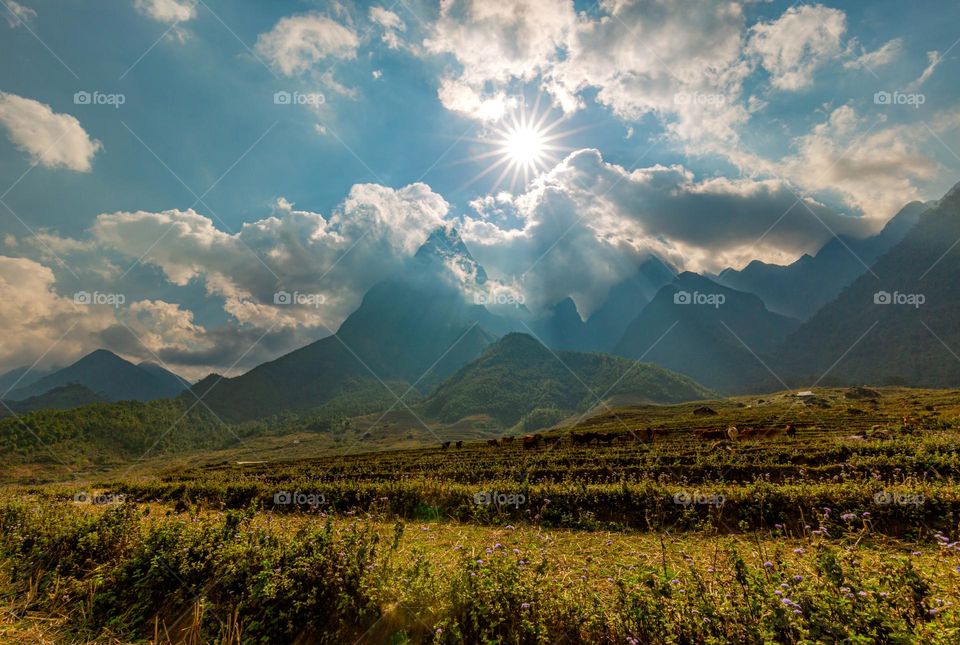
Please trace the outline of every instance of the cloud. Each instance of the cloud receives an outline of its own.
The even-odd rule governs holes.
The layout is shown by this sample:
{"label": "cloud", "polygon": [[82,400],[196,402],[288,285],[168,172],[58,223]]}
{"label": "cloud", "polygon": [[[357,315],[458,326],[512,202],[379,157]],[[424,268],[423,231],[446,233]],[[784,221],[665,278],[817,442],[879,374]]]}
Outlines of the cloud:
{"label": "cloud", "polygon": [[313,13],[282,18],[270,31],[259,35],[254,50],[280,72],[287,76],[294,76],[309,70],[320,61],[330,58],[335,59],[351,59],[355,58],[359,40],[357,34],[349,28],[325,16]]}
{"label": "cloud", "polygon": [[775,21],[756,24],[751,29],[751,35],[747,48],[748,53],[758,57],[762,66],[770,75],[770,82],[777,90],[796,91],[812,86],[814,72],[826,62],[842,53],[842,39],[846,30],[846,16],[843,11],[819,5],[792,6]]}
{"label": "cloud", "polygon": [[937,51],[931,51],[927,53],[928,59],[928,65],[919,77],[905,87],[905,91],[910,92],[915,92],[929,79],[942,61],[942,55]]}
{"label": "cloud", "polygon": [[[653,253],[682,269],[715,271],[730,266],[740,266],[753,259],[789,262],[804,252],[816,251],[833,235],[817,217],[837,233],[859,235],[869,232],[870,222],[841,215],[807,197],[806,206],[818,216],[797,204],[798,198],[782,181],[714,178],[697,180],[691,171],[679,165],[657,165],[632,171],[604,161],[597,149],[576,150],[552,170],[536,180],[527,192],[513,198],[505,194],[474,202],[477,214],[463,216],[463,238],[490,276],[507,284],[520,284],[530,309],[549,307],[569,295],[585,317],[601,304],[611,286],[632,276],[640,262]],[[793,216],[780,219],[796,206]]]}
{"label": "cloud", "polygon": [[104,307],[85,307],[75,304],[72,297],[59,296],[54,289],[55,277],[51,269],[31,259],[0,256],[0,292],[3,296],[4,305],[0,310],[0,327],[4,332],[4,340],[0,341],[0,364],[7,369],[32,364],[46,353],[42,366],[66,363],[78,357],[86,347],[92,347],[94,335],[110,321],[112,314]]}
{"label": "cloud", "polygon": [[454,0],[441,4],[440,14],[424,44],[425,52],[452,56],[461,69],[450,73],[441,81],[440,99],[447,108],[482,119],[489,119],[503,100],[502,88],[489,92],[484,88],[492,83],[503,85],[514,79],[532,80],[558,60],[577,19],[572,2],[565,0],[550,0],[534,3],[517,0],[490,2],[483,0]]}
{"label": "cloud", "polygon": [[101,147],[101,143],[89,137],[76,118],[67,114],[56,114],[48,105],[12,94],[0,92],[0,125],[4,126],[12,143],[18,148],[29,154],[32,161],[50,168],[64,168],[80,172],[91,171],[93,157]]}
{"label": "cloud", "polygon": [[903,38],[896,38],[887,42],[878,49],[871,52],[863,51],[860,55],[853,59],[845,62],[842,66],[846,69],[866,69],[870,70],[887,65],[894,61],[903,52]]}
{"label": "cloud", "polygon": [[13,0],[5,0],[4,5],[5,13],[7,17],[8,26],[12,29],[28,23],[37,16],[36,11],[30,8],[18,3]]}
{"label": "cloud", "polygon": [[196,17],[196,2],[192,0],[134,0],[134,6],[138,11],[156,21],[173,25],[191,20]]}
{"label": "cloud", "polygon": [[398,49],[401,45],[400,37],[398,32],[406,32],[406,25],[402,19],[395,13],[380,7],[371,7],[369,11],[369,17],[371,21],[378,25],[383,29],[382,40],[390,49]]}

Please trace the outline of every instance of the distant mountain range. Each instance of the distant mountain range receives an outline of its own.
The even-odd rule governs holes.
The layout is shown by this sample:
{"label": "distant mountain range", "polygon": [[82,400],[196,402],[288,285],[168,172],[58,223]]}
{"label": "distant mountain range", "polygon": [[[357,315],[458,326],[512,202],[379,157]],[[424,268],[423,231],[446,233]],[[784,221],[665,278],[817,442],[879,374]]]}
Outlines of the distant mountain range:
{"label": "distant mountain range", "polygon": [[[20,401],[41,396],[55,389],[73,385],[81,385],[101,399],[107,401],[135,400],[144,401],[175,397],[184,391],[189,385],[187,381],[158,365],[147,362],[136,365],[107,350],[100,349],[90,353],[67,367],[33,378],[29,375],[4,397],[5,400]],[[0,377],[0,382],[14,382],[24,374],[24,368],[19,368]]]}
{"label": "distant mountain range", "polygon": [[[522,306],[486,308],[476,296],[495,286],[451,225],[435,230],[401,271],[372,287],[335,333],[234,378],[211,375],[194,385],[188,397],[186,381],[153,363],[134,364],[102,349],[65,368],[47,373],[21,368],[0,376],[6,402],[15,412],[125,400],[147,401],[181,396],[180,405],[199,396],[223,421],[242,422],[285,415],[356,416],[388,409],[399,396],[426,416],[446,423],[472,415],[486,415],[503,426],[535,427],[561,415],[577,413],[595,404],[594,394],[625,401],[669,402],[707,397],[711,390],[725,394],[781,389],[780,376],[809,386],[827,372],[826,382],[957,386],[960,382],[960,318],[955,305],[960,295],[960,184],[937,203],[908,203],[878,235],[863,239],[839,238],[787,267],[754,262],[740,271],[726,270],[715,276],[680,273],[653,256],[638,266],[633,276],[611,288],[603,304],[584,321],[572,299],[564,299],[538,317]],[[918,308],[896,302],[918,296],[924,299]],[[881,304],[885,293],[895,304]]]}
{"label": "distant mountain range", "polygon": [[791,264],[785,266],[770,264],[755,260],[741,270],[727,269],[712,278],[717,282],[731,288],[755,294],[760,297],[771,311],[802,320],[807,319],[824,305],[837,297],[843,288],[868,271],[870,265],[884,253],[901,241],[918,222],[922,213],[929,208],[930,204],[911,202],[889,221],[879,234],[861,239],[845,236],[834,237],[813,256],[806,254]]}
{"label": "distant mountain range", "polygon": [[926,211],[912,230],[834,300],[820,310],[788,339],[783,350],[783,371],[809,383],[824,377],[826,382],[886,384],[904,384],[935,387],[957,387],[960,383],[960,205],[959,184],[933,207]]}

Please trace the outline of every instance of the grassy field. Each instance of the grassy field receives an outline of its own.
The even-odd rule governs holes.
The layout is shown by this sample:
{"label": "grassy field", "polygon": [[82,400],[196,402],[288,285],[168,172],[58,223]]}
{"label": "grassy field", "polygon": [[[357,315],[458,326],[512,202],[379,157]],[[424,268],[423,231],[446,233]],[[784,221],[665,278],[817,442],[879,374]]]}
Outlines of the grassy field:
{"label": "grassy field", "polygon": [[[960,392],[889,389],[818,389],[811,398],[785,393],[678,405],[617,408],[550,430],[536,445],[480,439],[442,449],[439,435],[428,449],[385,443],[363,453],[362,434],[353,441],[271,439],[258,447],[270,457],[256,460],[241,448],[117,468],[61,483],[22,483],[4,488],[0,502],[1,640],[5,642],[444,642],[569,643],[959,642],[960,545],[956,544],[960,511]],[[389,423],[401,429],[405,419],[396,415]]]}

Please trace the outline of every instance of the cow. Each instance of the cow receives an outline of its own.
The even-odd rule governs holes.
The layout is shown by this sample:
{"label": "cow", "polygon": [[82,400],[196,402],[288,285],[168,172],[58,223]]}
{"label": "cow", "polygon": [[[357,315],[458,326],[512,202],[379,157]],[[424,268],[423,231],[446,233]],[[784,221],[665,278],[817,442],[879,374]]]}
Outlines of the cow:
{"label": "cow", "polygon": [[515,440],[513,436],[507,436],[502,438],[501,442],[505,444],[507,443],[511,443]]}
{"label": "cow", "polygon": [[527,435],[523,437],[523,445],[524,449],[532,449],[537,447],[539,443],[542,438],[542,435],[538,434],[532,435]]}
{"label": "cow", "polygon": [[589,433],[585,434],[579,434],[575,432],[571,432],[570,436],[572,441],[575,445],[586,445],[589,441]]}
{"label": "cow", "polygon": [[598,443],[602,443],[608,446],[612,445],[612,442],[619,436],[615,433],[598,433],[596,438]]}
{"label": "cow", "polygon": [[442,442],[442,450],[448,450],[451,444],[451,441],[444,441],[446,442]]}
{"label": "cow", "polygon": [[500,444],[499,443],[497,439],[488,439],[487,441],[487,445],[496,447]]}
{"label": "cow", "polygon": [[785,427],[785,432],[791,439],[796,437],[797,431],[793,424],[787,424]]}
{"label": "cow", "polygon": [[461,449],[463,446],[463,442],[462,440],[458,440],[455,445],[457,449]]}
{"label": "cow", "polygon": [[544,443],[548,446],[553,446],[560,445],[561,441],[561,436],[549,436],[543,438]]}

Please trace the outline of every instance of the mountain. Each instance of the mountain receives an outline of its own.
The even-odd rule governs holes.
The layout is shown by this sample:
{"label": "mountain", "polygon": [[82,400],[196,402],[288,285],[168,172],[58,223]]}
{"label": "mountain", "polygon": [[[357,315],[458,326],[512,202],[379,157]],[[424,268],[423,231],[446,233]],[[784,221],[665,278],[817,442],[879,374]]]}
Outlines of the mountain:
{"label": "mountain", "polygon": [[800,321],[768,311],[760,297],[722,286],[700,275],[685,272],[659,291],[653,299],[630,324],[614,350],[616,354],[648,361],[686,375],[706,386],[723,393],[734,393],[769,387],[770,375],[758,357],[768,356],[778,347],[785,337],[799,326]]}
{"label": "mountain", "polygon": [[656,366],[609,355],[563,351],[555,353],[527,334],[509,334],[491,346],[476,360],[466,365],[431,394],[422,405],[424,414],[449,423],[473,415],[489,415],[508,428],[523,421],[522,430],[528,431],[553,424],[574,413],[586,411],[598,404],[597,397],[628,399],[632,402],[667,403],[708,398],[712,393],[690,379]]}
{"label": "mountain", "polygon": [[19,387],[7,395],[7,399],[22,400],[40,395],[62,386],[76,384],[82,385],[108,401],[132,400],[146,401],[177,396],[185,389],[180,378],[170,379],[159,375],[153,370],[144,369],[106,350],[101,349],[90,353],[71,365],[56,371],[24,387]]}
{"label": "mountain", "polygon": [[462,280],[472,286],[485,284],[486,276],[452,228],[444,228],[432,234],[403,271],[369,289],[357,310],[350,314],[335,333],[234,378],[208,377],[192,388],[224,420],[256,419],[288,411],[302,411],[331,406],[348,414],[359,414],[387,408],[397,401],[384,385],[399,396],[413,384],[422,393],[477,356],[496,338],[485,327],[501,327],[507,324],[481,306],[466,301]]}
{"label": "mountain", "polygon": [[0,409],[0,416],[7,416],[9,408],[13,413],[21,414],[38,410],[65,410],[79,407],[95,403],[104,403],[106,399],[84,386],[77,384],[71,384],[54,388],[42,394],[24,399],[20,401],[4,401],[6,407]]}
{"label": "mountain", "polygon": [[611,351],[622,336],[629,322],[635,318],[659,290],[675,278],[677,272],[658,258],[652,257],[640,265],[634,275],[612,287],[602,305],[592,313],[584,323],[572,299],[567,298],[556,304],[547,315],[530,323],[530,328],[538,338],[551,348],[574,351]]}
{"label": "mountain", "polygon": [[179,392],[190,387],[190,382],[156,363],[148,361],[144,361],[138,364],[138,367],[148,372],[158,379],[166,387]]}
{"label": "mountain", "polygon": [[930,204],[910,202],[876,235],[860,239],[847,236],[833,237],[814,257],[806,254],[790,265],[777,265],[755,260],[741,270],[726,269],[712,279],[725,286],[758,295],[771,311],[803,320],[807,319],[866,271],[875,260],[902,240],[917,223],[922,213],[929,208]]}
{"label": "mountain", "polygon": [[830,370],[825,382],[897,384],[937,387],[960,386],[960,244],[960,187],[959,183],[935,205],[923,214],[915,227],[865,273],[788,338],[782,353],[783,369],[793,377],[812,384]]}
{"label": "mountain", "polygon": [[23,366],[11,370],[1,375],[0,376],[0,399],[4,398],[8,392],[20,387],[24,387],[28,386],[47,375],[51,373],[52,370],[32,369],[28,366]]}

